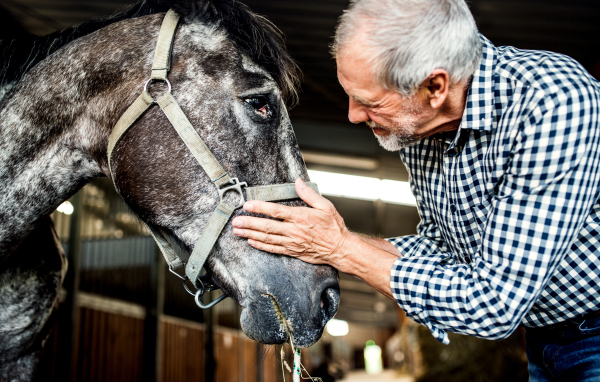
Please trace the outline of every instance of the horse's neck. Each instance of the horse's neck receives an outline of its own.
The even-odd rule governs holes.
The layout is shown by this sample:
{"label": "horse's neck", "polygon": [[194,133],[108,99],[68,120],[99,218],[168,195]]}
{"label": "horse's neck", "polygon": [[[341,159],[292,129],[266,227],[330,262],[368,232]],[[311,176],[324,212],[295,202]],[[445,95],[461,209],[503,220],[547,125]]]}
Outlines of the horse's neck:
{"label": "horse's neck", "polygon": [[[0,261],[14,250],[27,234],[34,229],[38,221],[53,212],[59,204],[66,200],[90,180],[107,173],[105,156],[108,136],[111,128],[124,110],[124,103],[130,102],[132,92],[128,87],[131,82],[143,83],[142,79],[136,78],[145,74],[140,66],[147,65],[145,61],[151,60],[151,52],[137,40],[138,48],[137,62],[122,62],[126,46],[123,42],[117,48],[111,38],[115,34],[101,32],[74,42],[39,64],[26,75],[0,107]],[[106,55],[112,48],[117,54]]]}
{"label": "horse's neck", "polygon": [[[0,146],[0,261],[4,255],[11,253],[25,236],[36,227],[38,221],[51,213],[62,202],[67,199],[86,183],[100,173],[98,166],[76,146],[70,145],[71,140],[64,136],[57,137],[53,142],[42,142],[34,136],[29,138],[26,134],[12,134],[18,128],[32,128],[28,120],[13,117],[9,123],[4,118],[0,118],[3,139]],[[16,141],[7,141],[12,137]]]}
{"label": "horse's neck", "polygon": [[[54,130],[34,117],[38,112],[51,113],[51,111],[31,110],[29,100],[16,93],[14,101],[0,112],[0,261],[3,256],[11,253],[25,236],[37,225],[38,221],[51,213],[61,203],[72,195],[88,181],[102,174],[98,165],[87,153],[82,144],[81,130],[74,125]],[[57,105],[65,110],[73,108],[68,102]],[[52,121],[56,123],[60,125],[60,121]]]}

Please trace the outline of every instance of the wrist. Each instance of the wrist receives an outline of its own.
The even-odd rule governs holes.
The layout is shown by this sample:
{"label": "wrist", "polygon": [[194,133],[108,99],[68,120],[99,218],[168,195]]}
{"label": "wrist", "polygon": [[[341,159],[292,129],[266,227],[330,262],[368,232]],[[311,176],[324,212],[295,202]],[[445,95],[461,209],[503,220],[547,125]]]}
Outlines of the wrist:
{"label": "wrist", "polygon": [[363,236],[355,233],[350,232],[344,241],[344,245],[340,246],[339,254],[334,265],[339,271],[364,279],[364,275],[372,273],[377,266],[383,262],[388,263],[391,271],[391,264],[400,256],[399,251],[397,254],[393,254],[377,245],[365,240]]}
{"label": "wrist", "polygon": [[349,231],[345,237],[342,244],[338,249],[337,254],[334,261],[331,265],[333,266],[341,272],[353,275],[357,272],[357,267],[361,267],[360,257],[359,253],[361,252],[360,248],[365,244],[358,235]]}
{"label": "wrist", "polygon": [[400,255],[395,255],[366,241],[358,234],[350,233],[337,253],[335,261],[330,264],[340,271],[356,277],[369,285],[384,295],[393,299],[390,284],[390,276],[392,267]]}

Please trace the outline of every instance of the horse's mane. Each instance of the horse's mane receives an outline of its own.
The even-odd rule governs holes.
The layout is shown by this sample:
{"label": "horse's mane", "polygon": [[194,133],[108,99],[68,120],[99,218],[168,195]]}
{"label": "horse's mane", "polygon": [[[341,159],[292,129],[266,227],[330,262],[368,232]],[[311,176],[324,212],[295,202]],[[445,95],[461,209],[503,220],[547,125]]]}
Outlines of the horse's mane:
{"label": "horse's mane", "polygon": [[141,0],[110,17],[102,19],[96,19],[44,36],[28,36],[12,40],[0,40],[0,102],[31,68],[66,44],[116,22],[128,19],[166,11],[172,8],[188,22],[198,19],[225,31],[229,38],[239,50],[268,71],[280,87],[283,97],[293,106],[298,100],[297,89],[300,79],[299,68],[286,51],[282,34],[273,24],[263,17],[252,13],[247,6],[235,0]]}

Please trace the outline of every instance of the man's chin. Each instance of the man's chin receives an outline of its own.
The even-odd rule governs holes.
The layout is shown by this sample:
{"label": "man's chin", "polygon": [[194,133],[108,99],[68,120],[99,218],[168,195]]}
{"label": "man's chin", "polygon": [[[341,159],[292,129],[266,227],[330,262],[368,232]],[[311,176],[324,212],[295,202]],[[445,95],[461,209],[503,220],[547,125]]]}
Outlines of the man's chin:
{"label": "man's chin", "polygon": [[375,135],[381,147],[388,151],[394,152],[413,145],[419,141],[420,139],[416,137],[400,137],[396,135],[392,134],[386,135]]}

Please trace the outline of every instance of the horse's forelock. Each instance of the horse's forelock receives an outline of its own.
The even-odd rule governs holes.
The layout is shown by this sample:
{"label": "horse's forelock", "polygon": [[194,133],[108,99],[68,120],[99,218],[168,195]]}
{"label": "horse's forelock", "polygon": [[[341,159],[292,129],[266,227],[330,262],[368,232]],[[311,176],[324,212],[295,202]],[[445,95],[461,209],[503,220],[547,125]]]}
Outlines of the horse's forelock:
{"label": "horse's forelock", "polygon": [[193,22],[197,20],[214,25],[225,31],[228,37],[239,50],[271,74],[281,90],[283,98],[287,100],[290,107],[298,102],[298,89],[301,77],[300,69],[287,52],[281,31],[266,18],[252,12],[246,5],[234,0],[180,0],[177,4],[173,4],[173,8],[188,22]]}

